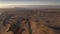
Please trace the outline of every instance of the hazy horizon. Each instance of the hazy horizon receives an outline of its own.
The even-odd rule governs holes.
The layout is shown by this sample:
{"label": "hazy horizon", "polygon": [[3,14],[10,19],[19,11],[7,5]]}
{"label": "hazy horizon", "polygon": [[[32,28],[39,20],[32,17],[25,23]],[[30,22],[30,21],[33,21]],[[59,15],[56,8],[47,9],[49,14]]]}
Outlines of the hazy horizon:
{"label": "hazy horizon", "polygon": [[0,0],[0,8],[8,7],[9,6],[14,5],[12,6],[24,5],[60,5],[60,0]]}

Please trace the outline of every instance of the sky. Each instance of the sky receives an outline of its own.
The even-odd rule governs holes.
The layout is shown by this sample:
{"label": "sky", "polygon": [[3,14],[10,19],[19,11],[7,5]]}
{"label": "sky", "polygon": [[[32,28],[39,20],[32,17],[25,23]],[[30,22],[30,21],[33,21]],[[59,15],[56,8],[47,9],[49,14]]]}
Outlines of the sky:
{"label": "sky", "polygon": [[22,5],[60,5],[60,0],[0,0],[0,8],[12,6],[13,4],[13,6]]}

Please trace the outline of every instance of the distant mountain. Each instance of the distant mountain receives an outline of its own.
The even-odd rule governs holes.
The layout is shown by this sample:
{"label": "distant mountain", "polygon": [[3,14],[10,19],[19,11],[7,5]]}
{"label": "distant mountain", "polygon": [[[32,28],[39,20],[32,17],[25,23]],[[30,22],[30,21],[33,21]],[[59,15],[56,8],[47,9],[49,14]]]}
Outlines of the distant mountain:
{"label": "distant mountain", "polygon": [[44,9],[51,8],[55,9],[56,8],[60,8],[60,6],[58,5],[18,5],[14,6],[10,6],[13,7],[18,7],[30,9]]}
{"label": "distant mountain", "polygon": [[56,9],[54,10],[59,9],[60,11],[60,6],[58,5],[10,5],[12,6],[8,6],[8,8],[0,8],[0,15],[3,11],[4,13],[7,9],[7,11],[11,10],[9,11],[14,10],[32,10],[30,9],[35,10],[39,9],[37,10],[44,9],[49,9],[47,10],[52,9]]}

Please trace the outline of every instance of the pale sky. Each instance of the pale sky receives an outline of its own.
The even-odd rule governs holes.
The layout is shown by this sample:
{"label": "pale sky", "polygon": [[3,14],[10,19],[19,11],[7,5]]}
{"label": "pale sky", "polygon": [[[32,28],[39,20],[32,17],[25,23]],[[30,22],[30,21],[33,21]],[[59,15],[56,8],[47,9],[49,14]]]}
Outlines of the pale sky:
{"label": "pale sky", "polygon": [[12,6],[10,5],[15,5],[13,6],[17,5],[15,6],[20,5],[60,5],[60,0],[0,0],[0,8]]}

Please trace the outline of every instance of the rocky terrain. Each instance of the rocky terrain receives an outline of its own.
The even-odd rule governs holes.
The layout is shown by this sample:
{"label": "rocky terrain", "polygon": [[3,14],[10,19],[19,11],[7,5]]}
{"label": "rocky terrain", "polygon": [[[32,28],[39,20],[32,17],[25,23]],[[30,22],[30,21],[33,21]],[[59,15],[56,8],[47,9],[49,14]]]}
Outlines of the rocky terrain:
{"label": "rocky terrain", "polygon": [[25,9],[21,8],[23,9],[19,8],[11,8],[7,9],[3,9],[6,11],[2,12],[2,14],[0,16],[0,34],[60,34],[60,9],[34,9],[36,10],[29,9]]}

